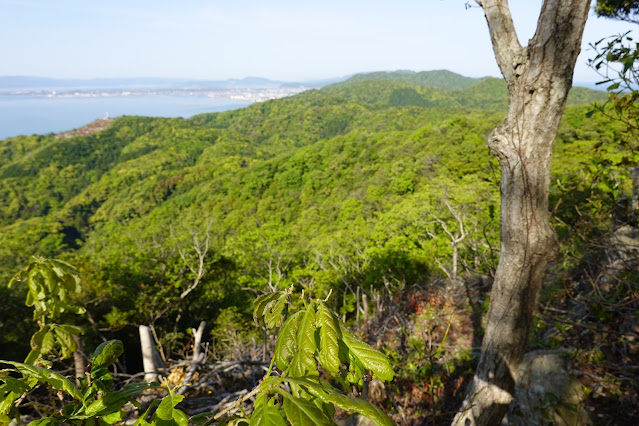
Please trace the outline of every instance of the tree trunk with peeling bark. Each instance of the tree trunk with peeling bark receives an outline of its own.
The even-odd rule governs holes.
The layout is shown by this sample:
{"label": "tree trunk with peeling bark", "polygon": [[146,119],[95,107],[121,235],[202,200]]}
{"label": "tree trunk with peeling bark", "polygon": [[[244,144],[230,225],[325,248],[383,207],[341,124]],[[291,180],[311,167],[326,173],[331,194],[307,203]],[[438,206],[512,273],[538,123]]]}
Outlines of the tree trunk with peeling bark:
{"label": "tree trunk with peeling bark", "polygon": [[513,397],[515,384],[527,342],[533,313],[537,303],[546,266],[556,255],[558,244],[554,230],[549,225],[548,197],[553,143],[572,83],[574,67],[580,49],[583,30],[589,12],[590,0],[546,0],[543,4],[535,35],[524,48],[520,45],[514,27],[507,0],[484,0],[476,2],[483,8],[489,28],[496,59],[509,89],[509,110],[505,121],[491,133],[488,143],[491,151],[499,160],[501,168],[500,260],[495,276],[480,359],[474,378],[466,392],[466,398],[453,423],[459,425],[499,425]]}

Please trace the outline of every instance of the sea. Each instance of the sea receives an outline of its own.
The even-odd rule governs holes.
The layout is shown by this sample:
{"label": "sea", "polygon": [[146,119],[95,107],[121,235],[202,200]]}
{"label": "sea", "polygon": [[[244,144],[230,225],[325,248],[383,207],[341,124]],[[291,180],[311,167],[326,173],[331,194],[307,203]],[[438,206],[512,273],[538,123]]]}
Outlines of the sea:
{"label": "sea", "polygon": [[179,117],[188,118],[201,113],[218,112],[241,108],[250,105],[248,101],[217,97],[166,94],[144,94],[146,95],[124,96],[68,97],[51,97],[36,95],[0,95],[0,140],[20,135],[59,133],[81,127],[95,120],[108,117],[112,118],[124,115],[164,117]]}

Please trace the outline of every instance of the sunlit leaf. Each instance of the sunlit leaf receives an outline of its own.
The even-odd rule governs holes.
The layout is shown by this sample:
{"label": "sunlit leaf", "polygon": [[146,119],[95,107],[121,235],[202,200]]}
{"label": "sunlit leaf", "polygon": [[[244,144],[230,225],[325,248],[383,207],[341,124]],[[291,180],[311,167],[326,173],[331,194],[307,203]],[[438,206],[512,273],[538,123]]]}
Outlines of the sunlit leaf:
{"label": "sunlit leaf", "polygon": [[304,311],[297,333],[297,351],[292,362],[294,365],[293,374],[296,376],[303,376],[309,374],[317,375],[317,367],[315,359],[316,344],[315,341],[315,309],[311,306]]}
{"label": "sunlit leaf", "polygon": [[108,366],[112,365],[123,352],[124,350],[122,342],[118,340],[110,340],[99,345],[94,352],[92,358],[92,364],[94,368],[108,367]]}
{"label": "sunlit leaf", "polygon": [[153,425],[164,426],[176,425],[177,426],[188,426],[188,418],[183,411],[175,408],[176,405],[182,401],[184,397],[181,395],[171,393],[162,399],[153,417],[151,422]]}
{"label": "sunlit leaf", "polygon": [[322,366],[334,376],[338,375],[340,370],[339,347],[338,340],[341,338],[340,333],[339,321],[332,315],[325,305],[320,304],[318,308],[317,317],[317,325],[319,329],[320,344],[319,349],[319,360]]}
{"label": "sunlit leaf", "polygon": [[383,381],[391,381],[394,376],[394,372],[390,363],[390,362],[386,356],[373,348],[356,337],[350,332],[344,328],[342,328],[342,335],[345,343],[348,347],[349,351],[358,359],[365,368],[373,372],[373,374]]}
{"label": "sunlit leaf", "polygon": [[67,393],[75,399],[82,400],[82,395],[76,386],[62,375],[54,371],[45,368],[9,361],[2,361],[15,366],[18,371],[23,374],[34,378],[41,382],[49,384],[58,390],[61,390]]}
{"label": "sunlit leaf", "polygon": [[257,397],[254,406],[254,410],[249,423],[250,426],[286,426],[286,422],[283,415],[284,414],[280,409],[273,398],[269,398],[266,393],[260,393]]}
{"label": "sunlit leaf", "polygon": [[391,426],[395,424],[381,409],[365,400],[344,395],[328,385],[316,383],[305,379],[289,378],[281,378],[278,380],[287,380],[305,388],[310,394],[328,404],[333,404],[346,411],[354,411],[362,415],[372,421],[377,425],[382,426]]}
{"label": "sunlit leaf", "polygon": [[259,319],[263,317],[269,304],[273,303],[283,294],[280,292],[275,292],[273,293],[268,293],[260,296],[256,299],[254,303],[255,307],[253,316],[255,324],[259,326]]}
{"label": "sunlit leaf", "polygon": [[288,421],[294,426],[336,425],[326,414],[310,401],[305,399],[299,398],[285,392],[280,393],[284,396],[283,407]]}
{"label": "sunlit leaf", "polygon": [[296,354],[297,334],[301,317],[303,311],[298,311],[287,319],[281,328],[278,334],[275,347],[275,358],[277,367],[283,371],[289,367],[291,358]]}

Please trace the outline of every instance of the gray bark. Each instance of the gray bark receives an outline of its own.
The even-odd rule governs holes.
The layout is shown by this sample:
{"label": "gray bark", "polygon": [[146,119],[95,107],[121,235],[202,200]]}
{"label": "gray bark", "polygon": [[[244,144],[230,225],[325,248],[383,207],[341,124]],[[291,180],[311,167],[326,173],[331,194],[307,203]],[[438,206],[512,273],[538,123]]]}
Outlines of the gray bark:
{"label": "gray bark", "polygon": [[150,328],[140,324],[139,329],[140,341],[143,360],[143,366],[145,374],[144,378],[145,382],[150,382],[157,381],[159,377],[156,364],[156,358],[154,355],[153,341]]}
{"label": "gray bark", "polygon": [[637,166],[631,170],[632,187],[632,191],[631,209],[639,211],[639,166]]}
{"label": "gray bark", "polygon": [[206,321],[201,321],[195,333],[194,338],[194,342],[192,360],[194,362],[198,361],[200,357],[201,345],[203,335],[206,325]]}
{"label": "gray bark", "polygon": [[505,122],[493,131],[488,142],[491,152],[498,158],[501,168],[500,260],[495,276],[480,359],[474,378],[466,392],[466,398],[453,423],[467,425],[494,425],[500,423],[513,397],[514,389],[527,341],[533,313],[537,302],[546,265],[555,257],[558,245],[554,231],[549,224],[548,198],[550,177],[550,167],[553,143],[571,85],[574,67],[580,48],[583,30],[589,10],[590,0],[544,0],[535,35],[526,47],[520,46],[506,0],[484,0],[478,2],[483,8],[488,24],[496,58],[509,89],[509,110]]}
{"label": "gray bark", "polygon": [[86,365],[84,357],[83,347],[81,339],[79,335],[73,335],[73,338],[76,344],[76,350],[73,355],[74,359],[74,364],[76,383],[77,386],[80,386],[80,380],[85,377],[86,369]]}

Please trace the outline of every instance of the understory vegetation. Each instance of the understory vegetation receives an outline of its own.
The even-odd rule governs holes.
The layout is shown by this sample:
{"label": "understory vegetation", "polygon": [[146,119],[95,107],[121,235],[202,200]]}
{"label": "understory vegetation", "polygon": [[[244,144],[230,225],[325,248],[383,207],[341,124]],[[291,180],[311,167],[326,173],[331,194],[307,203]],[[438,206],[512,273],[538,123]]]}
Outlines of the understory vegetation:
{"label": "understory vegetation", "polygon": [[[318,405],[319,417],[345,419],[353,410],[400,424],[445,424],[452,419],[477,360],[492,281],[499,255],[499,167],[485,144],[489,132],[502,121],[507,107],[507,89],[500,79],[469,79],[446,72],[365,74],[339,84],[229,112],[199,115],[189,119],[118,117],[100,132],[67,138],[50,135],[21,136],[0,141],[0,283],[7,283],[35,257],[61,260],[79,280],[52,319],[35,321],[26,285],[0,286],[0,358],[17,364],[33,356],[30,341],[47,324],[67,324],[46,356],[58,370],[70,372],[71,363],[59,359],[76,351],[75,334],[88,354],[105,342],[122,342],[113,359],[99,361],[110,376],[98,380],[132,381],[124,402],[143,390],[169,399],[156,402],[180,423],[181,413],[198,414],[190,399],[220,410],[224,405],[214,396],[253,389],[269,370],[254,408],[261,417],[283,400],[285,412],[303,392],[338,409]],[[633,204],[631,171],[639,159],[634,131],[602,105],[607,94],[574,87],[555,142],[551,196],[552,221],[562,249],[546,276],[529,350],[555,349],[567,356],[587,395],[584,406],[596,424],[628,424],[639,421],[639,373],[635,361],[639,355],[639,213]],[[337,328],[344,358],[332,359],[313,345],[321,369],[296,366],[286,388],[270,370],[287,371],[289,359],[271,362],[281,335],[295,322],[307,321],[323,333],[315,314]],[[162,386],[136,383],[132,376],[142,371],[138,325],[150,327],[167,380]],[[206,359],[200,361],[197,376],[184,380],[189,367],[179,362],[192,357],[195,330],[202,320],[207,322],[203,339]],[[24,395],[20,412],[38,418],[48,394],[38,387]],[[380,357],[369,366],[355,355],[360,342]],[[218,373],[219,362],[256,369]],[[341,400],[342,393],[372,401],[371,407]],[[106,392],[95,384],[81,383],[76,392]],[[253,318],[265,296],[273,304]],[[551,411],[559,403],[549,395],[546,408]],[[133,406],[127,415],[145,413]],[[178,397],[174,385],[186,385]]]}

